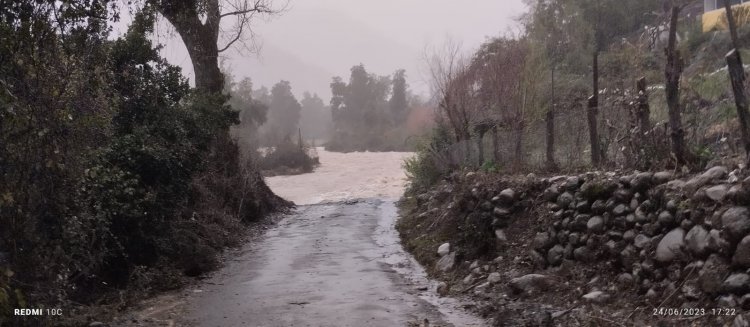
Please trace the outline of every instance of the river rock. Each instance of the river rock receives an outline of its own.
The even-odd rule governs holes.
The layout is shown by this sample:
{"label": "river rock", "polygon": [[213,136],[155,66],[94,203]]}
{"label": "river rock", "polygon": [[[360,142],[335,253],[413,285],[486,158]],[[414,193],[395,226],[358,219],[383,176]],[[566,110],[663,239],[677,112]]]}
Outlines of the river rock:
{"label": "river rock", "polygon": [[591,233],[601,233],[604,231],[604,227],[605,227],[603,218],[600,216],[594,216],[589,219],[587,223],[587,230]]}
{"label": "river rock", "polygon": [[443,256],[436,264],[436,268],[441,271],[445,272],[453,268],[455,264],[456,252],[451,253]]}
{"label": "river rock", "polygon": [[553,241],[548,232],[540,232],[538,233],[537,233],[533,241],[534,250],[535,249],[540,250],[545,249],[553,245]]}
{"label": "river rock", "polygon": [[658,185],[663,184],[668,182],[672,179],[674,174],[670,171],[660,171],[662,172],[658,172],[653,175],[653,180],[654,184]]}
{"label": "river rock", "polygon": [[442,257],[443,256],[448,255],[446,254],[450,253],[451,248],[450,243],[443,243],[443,244],[439,246],[437,251],[438,255]]}
{"label": "river rock", "polygon": [[697,189],[716,179],[722,178],[727,175],[728,171],[727,168],[721,166],[717,166],[709,169],[700,175],[694,177],[684,184],[684,188],[690,193],[694,193]]}
{"label": "river rock", "polygon": [[721,215],[721,223],[724,229],[728,233],[730,237],[736,240],[739,240],[750,232],[750,213],[747,207],[736,206],[728,209]]}
{"label": "river rock", "polygon": [[436,291],[440,296],[445,296],[448,294],[449,290],[449,286],[448,284],[444,282],[440,282],[437,286]]}
{"label": "river rock", "polygon": [[722,284],[721,288],[722,292],[735,294],[742,295],[750,291],[750,275],[743,273],[735,273],[726,278]]}
{"label": "river rock", "polygon": [[496,272],[495,272],[488,274],[487,281],[491,284],[495,284],[500,282],[501,281],[501,277],[500,273]]}
{"label": "river rock", "polygon": [[607,294],[601,291],[594,291],[584,295],[583,298],[584,299],[589,302],[596,303],[603,303],[607,302],[610,298],[611,297]]}
{"label": "river rock", "polygon": [[636,235],[633,241],[633,244],[636,248],[641,249],[648,248],[651,242],[651,238],[643,234],[640,234]]}
{"label": "river rock", "polygon": [[750,235],[743,238],[738,245],[733,256],[732,260],[734,264],[746,268],[750,268]]}
{"label": "river rock", "polygon": [[512,189],[508,188],[500,192],[498,196],[499,200],[499,202],[506,205],[510,205],[514,203],[515,199],[515,193]]}
{"label": "river rock", "polygon": [[709,244],[709,232],[704,228],[700,224],[690,229],[685,238],[686,243],[689,250],[694,254],[699,256],[703,255],[707,251]]}
{"label": "river rock", "polygon": [[721,235],[721,231],[714,229],[709,231],[708,245],[708,249],[714,252],[722,252],[726,251],[729,247],[729,242],[724,239]]}
{"label": "river rock", "polygon": [[556,266],[562,263],[564,256],[565,252],[565,248],[561,245],[557,244],[550,249],[547,254],[547,261],[550,265],[555,266]]}
{"label": "river rock", "polygon": [[699,272],[698,279],[700,288],[705,292],[709,294],[715,294],[720,290],[723,283],[723,278],[726,276],[729,269],[728,264],[717,254],[711,254]]}
{"label": "river rock", "polygon": [[542,198],[546,201],[551,202],[553,202],[559,197],[560,193],[558,186],[554,184],[547,188],[546,188],[542,194]]}
{"label": "river rock", "polygon": [[510,280],[509,285],[512,290],[517,293],[531,293],[539,291],[543,291],[551,287],[553,282],[552,278],[546,275],[538,274],[530,274],[515,278]]}
{"label": "river rock", "polygon": [[657,221],[663,226],[671,226],[675,223],[675,219],[673,215],[667,210],[663,210],[658,216]]}
{"label": "river rock", "polygon": [[707,189],[706,190],[706,196],[710,199],[716,202],[722,202],[727,194],[729,189],[729,186],[725,184],[721,184],[719,185],[713,186]]}
{"label": "river rock", "polygon": [[574,195],[568,192],[563,192],[558,198],[557,203],[561,208],[566,209],[567,209],[574,200]]}
{"label": "river rock", "polygon": [[656,259],[661,262],[670,262],[676,258],[681,252],[684,245],[684,240],[685,232],[680,228],[675,228],[675,229],[666,234],[659,243],[656,250]]}
{"label": "river rock", "polygon": [[635,175],[631,181],[632,188],[638,191],[643,191],[651,187],[654,180],[655,175],[649,172],[642,172],[644,173],[639,173]]}
{"label": "river rock", "polygon": [[496,239],[501,243],[503,243],[503,244],[507,242],[507,237],[505,232],[501,229],[496,229],[495,232]]}
{"label": "river rock", "polygon": [[573,256],[576,261],[585,262],[590,262],[593,258],[593,256],[590,250],[586,246],[582,246],[577,248],[573,251]]}

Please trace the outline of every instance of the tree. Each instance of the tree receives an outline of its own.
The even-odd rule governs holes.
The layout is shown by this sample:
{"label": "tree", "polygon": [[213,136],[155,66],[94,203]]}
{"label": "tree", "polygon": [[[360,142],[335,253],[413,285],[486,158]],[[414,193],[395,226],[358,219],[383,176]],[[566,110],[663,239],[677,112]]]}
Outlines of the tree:
{"label": "tree", "polygon": [[686,163],[685,156],[685,150],[684,131],[682,127],[680,102],[679,95],[679,87],[683,66],[683,61],[679,49],[677,49],[677,32],[679,16],[682,6],[673,3],[671,7],[668,44],[665,50],[666,56],[665,74],[666,84],[665,89],[668,108],[670,133],[672,146],[672,152],[677,163],[682,164]]}
{"label": "tree", "polygon": [[330,107],[326,106],[322,99],[316,94],[310,94],[309,92],[305,92],[300,103],[302,105],[300,127],[304,137],[315,139],[327,139],[330,135],[330,131],[332,123],[332,116],[330,111]]}
{"label": "tree", "polygon": [[408,107],[407,94],[407,88],[408,86],[406,81],[405,70],[401,69],[394,73],[393,79],[392,94],[389,103],[393,124],[397,125],[404,120],[407,114]]}
{"label": "tree", "polygon": [[287,81],[283,80],[273,86],[271,90],[271,97],[269,106],[267,136],[271,145],[275,145],[284,140],[289,139],[298,132],[301,110],[301,105],[294,96],[291,90],[291,84]]}
{"label": "tree", "polygon": [[[280,13],[279,9],[274,8],[272,0],[146,0],[147,4],[153,5],[156,10],[167,19],[181,37],[188,51],[194,68],[196,88],[211,93],[221,92],[223,88],[223,75],[219,67],[218,60],[219,53],[226,51],[236,43],[245,41],[252,38],[252,32],[250,26],[252,19],[257,15],[272,15]],[[222,21],[228,19],[236,20],[230,30],[224,30],[221,26]]]}

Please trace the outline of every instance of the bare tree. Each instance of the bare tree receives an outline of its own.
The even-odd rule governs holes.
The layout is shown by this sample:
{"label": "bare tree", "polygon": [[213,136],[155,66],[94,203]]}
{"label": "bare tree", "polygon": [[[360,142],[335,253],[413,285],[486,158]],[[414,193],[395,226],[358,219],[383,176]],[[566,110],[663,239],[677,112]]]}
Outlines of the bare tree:
{"label": "bare tree", "polygon": [[736,108],[740,125],[742,141],[746,152],[746,161],[750,162],[750,130],[748,130],[748,103],[745,91],[745,83],[746,77],[742,60],[739,50],[739,43],[736,24],[730,2],[725,0],[725,8],[727,21],[733,45],[733,49],[726,55],[727,64],[735,100]]}
{"label": "bare tree", "polygon": [[[219,53],[226,51],[238,43],[247,45],[246,41],[252,41],[253,35],[250,25],[255,17],[279,14],[283,10],[275,7],[273,0],[146,0],[148,4],[153,5],[157,12],[165,17],[176,30],[184,42],[190,56],[195,73],[196,88],[213,93],[222,92],[224,81],[219,66],[218,59]],[[225,23],[231,21],[230,25]]]}

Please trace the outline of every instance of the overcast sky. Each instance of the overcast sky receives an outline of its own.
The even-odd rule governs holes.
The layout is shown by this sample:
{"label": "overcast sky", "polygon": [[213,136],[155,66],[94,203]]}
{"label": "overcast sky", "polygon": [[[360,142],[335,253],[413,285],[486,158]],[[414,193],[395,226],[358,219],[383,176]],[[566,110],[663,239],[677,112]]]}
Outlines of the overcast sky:
{"label": "overcast sky", "polygon": [[[517,18],[525,11],[521,0],[291,0],[287,11],[280,16],[267,20],[257,20],[252,27],[261,46],[259,53],[231,50],[223,52],[236,80],[249,76],[256,86],[264,85],[269,87],[282,79],[290,81],[297,96],[306,91],[318,93],[327,103],[330,97],[329,84],[333,76],[340,76],[347,80],[351,66],[363,63],[369,72],[388,76],[401,67],[406,69],[410,86],[416,93],[427,94],[422,56],[426,45],[440,46],[449,37],[461,42],[467,51],[480,45],[486,38],[517,30]],[[166,45],[163,54],[168,60],[183,67],[186,75],[192,78],[192,69],[188,55],[179,37],[170,37],[161,32],[158,41]]]}

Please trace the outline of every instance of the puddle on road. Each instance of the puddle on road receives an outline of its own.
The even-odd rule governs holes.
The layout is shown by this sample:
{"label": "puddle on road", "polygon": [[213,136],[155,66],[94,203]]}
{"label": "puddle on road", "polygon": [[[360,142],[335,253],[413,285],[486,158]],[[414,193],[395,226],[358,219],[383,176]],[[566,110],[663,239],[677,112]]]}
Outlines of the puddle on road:
{"label": "puddle on road", "polygon": [[437,308],[446,321],[456,326],[486,326],[487,322],[463,309],[464,303],[458,299],[447,297],[440,297],[436,292],[438,282],[429,279],[423,267],[409,254],[403,248],[400,243],[400,239],[394,225],[398,217],[398,212],[394,202],[390,201],[385,201],[379,205],[381,214],[378,220],[378,224],[373,236],[375,243],[382,249],[382,257],[380,261],[388,265],[400,275],[412,283],[415,289],[427,287],[427,291],[420,291],[419,297]]}

